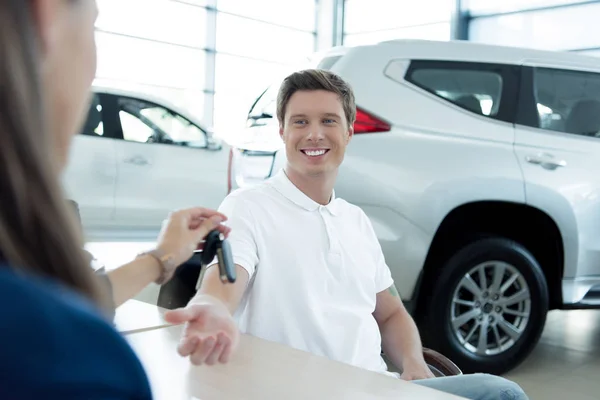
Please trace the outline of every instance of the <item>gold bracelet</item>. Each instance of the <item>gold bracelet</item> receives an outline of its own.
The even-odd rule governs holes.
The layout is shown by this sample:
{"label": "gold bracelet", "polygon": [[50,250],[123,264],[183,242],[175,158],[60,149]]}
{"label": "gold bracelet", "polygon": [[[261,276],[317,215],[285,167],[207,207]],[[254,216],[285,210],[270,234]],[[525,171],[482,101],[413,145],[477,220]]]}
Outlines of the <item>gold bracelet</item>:
{"label": "gold bracelet", "polygon": [[177,267],[172,255],[170,254],[166,254],[162,251],[158,249],[153,249],[155,250],[146,251],[139,254],[137,258],[139,258],[147,255],[155,258],[158,262],[161,268],[161,273],[159,278],[154,282],[159,285],[162,285],[169,281],[172,277]]}

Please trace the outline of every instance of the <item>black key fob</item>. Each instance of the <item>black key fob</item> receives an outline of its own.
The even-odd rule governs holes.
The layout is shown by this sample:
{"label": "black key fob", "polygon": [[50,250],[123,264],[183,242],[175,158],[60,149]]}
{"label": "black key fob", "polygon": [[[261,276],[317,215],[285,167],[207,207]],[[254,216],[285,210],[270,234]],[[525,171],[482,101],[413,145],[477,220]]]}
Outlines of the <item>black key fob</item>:
{"label": "black key fob", "polygon": [[217,257],[220,278],[223,283],[234,283],[236,280],[236,274],[231,249],[229,244],[222,234],[217,230],[212,230],[206,237],[201,259],[202,266],[207,267],[212,260]]}

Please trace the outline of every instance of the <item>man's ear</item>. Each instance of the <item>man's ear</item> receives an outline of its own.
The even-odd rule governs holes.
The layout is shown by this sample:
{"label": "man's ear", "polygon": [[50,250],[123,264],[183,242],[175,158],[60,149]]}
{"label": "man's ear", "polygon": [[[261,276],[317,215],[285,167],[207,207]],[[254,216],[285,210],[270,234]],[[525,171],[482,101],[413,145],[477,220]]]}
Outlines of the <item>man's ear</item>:
{"label": "man's ear", "polygon": [[354,135],[354,125],[352,124],[348,129],[347,143],[349,143]]}
{"label": "man's ear", "polygon": [[281,138],[283,142],[285,142],[284,135],[284,131],[283,124],[280,124],[279,127],[279,132],[280,138]]}

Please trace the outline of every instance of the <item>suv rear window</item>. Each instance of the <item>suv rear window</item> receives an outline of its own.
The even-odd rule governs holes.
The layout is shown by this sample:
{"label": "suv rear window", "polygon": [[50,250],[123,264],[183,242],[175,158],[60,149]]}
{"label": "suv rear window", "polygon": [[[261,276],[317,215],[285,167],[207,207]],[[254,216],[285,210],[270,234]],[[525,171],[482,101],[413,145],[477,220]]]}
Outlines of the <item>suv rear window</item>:
{"label": "suv rear window", "polygon": [[539,128],[590,137],[600,138],[600,74],[591,72],[572,71],[559,69],[539,68],[533,68],[533,83],[538,118],[532,125]]}
{"label": "suv rear window", "polygon": [[[507,77],[510,81],[512,75],[508,74],[511,69],[518,67],[481,63],[442,61],[412,61],[404,79],[409,82],[459,107],[480,115],[507,121],[512,119],[512,112],[508,112],[503,105],[503,98],[507,91],[507,86],[513,87],[514,82],[506,83]],[[516,101],[516,90],[511,90],[509,94],[514,96],[513,101]]]}

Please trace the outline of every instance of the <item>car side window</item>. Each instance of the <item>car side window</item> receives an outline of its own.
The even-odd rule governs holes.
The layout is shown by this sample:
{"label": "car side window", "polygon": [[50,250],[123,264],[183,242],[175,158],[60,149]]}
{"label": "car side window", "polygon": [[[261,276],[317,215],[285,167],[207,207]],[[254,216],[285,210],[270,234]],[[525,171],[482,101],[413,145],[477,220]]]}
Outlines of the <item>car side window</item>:
{"label": "car side window", "polygon": [[94,93],[90,102],[90,106],[86,120],[81,132],[83,135],[90,136],[95,136],[100,137],[104,136],[104,127],[102,110],[102,106],[100,101],[100,97],[98,94]]}
{"label": "car side window", "polygon": [[123,133],[123,140],[144,143],[150,143],[154,141],[155,136],[155,132],[153,128],[145,123],[135,115],[127,111],[119,110],[119,117]]}
{"label": "car side window", "polygon": [[407,81],[437,96],[471,112],[484,116],[496,118],[500,112],[504,81],[501,69],[490,65],[474,63],[461,63],[441,61],[413,61],[406,75]]}
{"label": "car side window", "polygon": [[533,68],[534,92],[538,117],[538,128],[583,136],[600,138],[600,74],[596,73],[560,69],[538,68]]}
{"label": "car side window", "polygon": [[182,116],[162,106],[155,104],[131,98],[121,97],[118,100],[119,117],[123,133],[123,139],[137,142],[171,144],[176,145],[201,148],[207,147],[208,141],[206,132]]}

